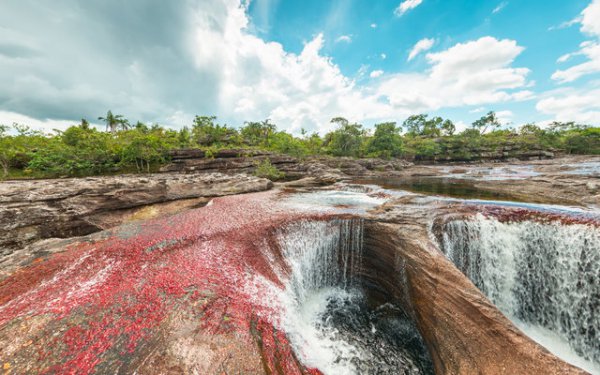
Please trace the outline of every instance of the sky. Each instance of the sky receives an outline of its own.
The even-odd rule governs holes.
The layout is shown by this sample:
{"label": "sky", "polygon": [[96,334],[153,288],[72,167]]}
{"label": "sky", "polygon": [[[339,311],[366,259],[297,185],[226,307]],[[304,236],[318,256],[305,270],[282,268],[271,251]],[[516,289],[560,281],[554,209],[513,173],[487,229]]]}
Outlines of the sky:
{"label": "sky", "polygon": [[2,0],[0,7],[0,124],[23,123],[42,130],[63,129],[85,117],[93,123],[109,109],[130,119],[178,128],[191,125],[194,115],[216,115],[221,123],[239,127],[246,121],[270,120],[280,128],[298,134],[301,129],[323,133],[332,130],[331,118],[341,116],[368,126],[385,121],[401,122],[411,114],[426,113],[454,120],[460,130],[490,110],[496,111],[503,123],[513,126],[534,122],[543,125],[555,120],[600,125],[600,0],[451,0],[189,0],[173,1],[151,0],[58,0],[43,2],[35,0]]}

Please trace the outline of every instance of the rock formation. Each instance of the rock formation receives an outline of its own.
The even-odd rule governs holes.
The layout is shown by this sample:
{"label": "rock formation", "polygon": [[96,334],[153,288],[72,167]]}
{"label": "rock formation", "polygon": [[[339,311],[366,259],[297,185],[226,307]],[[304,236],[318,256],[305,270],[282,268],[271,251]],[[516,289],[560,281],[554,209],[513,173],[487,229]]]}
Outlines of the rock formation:
{"label": "rock formation", "polygon": [[209,155],[204,150],[191,149],[175,150],[171,154],[171,163],[163,167],[160,171],[167,172],[196,172],[200,171],[230,173],[253,173],[259,163],[265,160],[269,160],[271,164],[281,171],[285,173],[287,179],[311,178],[321,184],[329,184],[340,180],[348,176],[360,176],[380,172],[399,171],[413,164],[402,160],[364,159],[323,157],[309,157],[305,159],[300,159],[281,154],[266,151],[241,149],[221,150]]}
{"label": "rock formation", "polygon": [[203,174],[186,174],[167,173],[163,174],[111,176],[46,180],[9,181],[0,183],[0,256],[38,240],[49,238],[65,238],[93,233],[121,223],[128,220],[145,219],[174,212],[186,208],[203,205],[211,197],[262,191],[272,188],[272,183],[265,179],[243,175]]}
{"label": "rock formation", "polygon": [[[319,374],[320,370],[303,365],[280,324],[282,309],[271,303],[273,290],[282,288],[291,271],[276,240],[278,229],[297,222],[328,221],[347,216],[347,206],[324,210],[298,208],[284,199],[288,195],[271,191],[216,199],[208,206],[167,217],[127,225],[74,240],[39,244],[31,259],[11,266],[10,271],[0,277],[0,355],[4,368],[19,373],[188,373]],[[432,202],[421,210],[411,209],[419,203],[419,197],[406,197],[388,203],[365,215],[364,243],[365,253],[356,271],[373,305],[388,302],[400,303],[418,326],[438,374],[580,374],[584,372],[559,360],[518,331],[436,247],[429,236],[428,225],[433,214],[461,212],[453,204]]]}

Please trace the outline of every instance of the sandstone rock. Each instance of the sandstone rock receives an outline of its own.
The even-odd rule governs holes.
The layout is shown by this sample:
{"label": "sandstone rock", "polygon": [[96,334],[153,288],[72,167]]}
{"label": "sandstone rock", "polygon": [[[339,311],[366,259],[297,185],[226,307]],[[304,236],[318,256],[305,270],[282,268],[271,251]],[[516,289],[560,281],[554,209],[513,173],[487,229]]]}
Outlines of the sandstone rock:
{"label": "sandstone rock", "polygon": [[[272,296],[273,290],[265,290],[268,279],[278,289],[287,270],[281,249],[272,245],[277,229],[291,223],[335,219],[334,213],[296,211],[281,205],[277,191],[216,198],[211,205],[172,216],[123,226],[82,238],[33,244],[30,254],[10,266],[13,270],[0,276],[0,355],[16,373],[190,373],[297,374],[318,375],[320,370],[308,368],[299,361],[285,333],[275,326],[282,311],[262,302]],[[365,261],[358,269],[371,300],[400,302],[416,322],[428,348],[438,374],[580,374],[584,372],[559,360],[519,332],[435,246],[429,236],[428,227],[431,217],[443,213],[462,214],[474,209],[447,202],[433,202],[419,206],[419,198],[414,196],[401,198],[367,215],[364,235]],[[252,276],[261,277],[248,284]]]}
{"label": "sandstone rock", "polygon": [[437,374],[557,374],[586,374],[586,372],[559,359],[518,330],[441,252],[429,238],[427,227],[429,211],[397,207],[391,210],[381,210],[365,227],[365,247],[367,251],[372,283],[379,286],[378,299],[391,297],[402,302],[408,313],[413,315],[430,353]]}
{"label": "sandstone rock", "polygon": [[[203,174],[154,174],[152,175],[133,175],[45,180],[8,181],[0,183],[0,255],[6,254],[16,248],[22,247],[36,240],[55,237],[64,238],[92,233],[136,216],[135,208],[166,202],[253,192],[266,190],[272,188],[272,183],[265,179],[243,175]],[[178,209],[156,206],[154,215],[136,213],[142,218],[157,216],[160,212],[171,213]],[[187,201],[189,207],[203,203],[197,200]],[[183,209],[186,204],[180,204],[179,209]]]}
{"label": "sandstone rock", "polygon": [[285,173],[287,179],[298,179],[306,177],[314,177],[319,180],[335,182],[340,180],[344,175],[353,176],[361,176],[379,172],[399,171],[413,164],[401,159],[386,160],[373,158],[365,159],[357,159],[346,157],[310,157],[303,160],[285,155],[267,151],[237,149],[233,150],[221,150],[209,156],[202,150],[189,149],[191,150],[176,150],[171,152],[172,162],[160,170],[164,172],[193,172],[198,171],[230,173],[253,173],[258,163],[268,159],[273,166]]}

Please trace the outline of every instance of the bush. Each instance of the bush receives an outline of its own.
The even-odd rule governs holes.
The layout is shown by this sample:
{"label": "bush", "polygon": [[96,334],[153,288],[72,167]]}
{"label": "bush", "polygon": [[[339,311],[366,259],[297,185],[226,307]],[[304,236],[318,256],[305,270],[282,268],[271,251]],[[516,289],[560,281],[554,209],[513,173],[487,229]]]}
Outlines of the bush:
{"label": "bush", "polygon": [[276,181],[281,179],[285,177],[285,173],[279,171],[276,167],[272,165],[269,159],[265,159],[258,163],[254,174],[258,177],[266,178],[272,181]]}

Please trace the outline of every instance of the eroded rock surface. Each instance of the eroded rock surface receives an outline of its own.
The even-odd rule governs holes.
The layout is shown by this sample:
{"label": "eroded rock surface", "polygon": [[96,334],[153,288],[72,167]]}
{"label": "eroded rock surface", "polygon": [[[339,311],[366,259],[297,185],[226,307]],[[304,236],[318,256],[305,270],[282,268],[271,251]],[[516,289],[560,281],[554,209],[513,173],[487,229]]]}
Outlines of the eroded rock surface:
{"label": "eroded rock surface", "polygon": [[161,169],[163,171],[192,172],[205,171],[212,172],[216,171],[224,173],[253,173],[260,162],[267,160],[279,170],[285,173],[287,179],[310,178],[320,185],[330,184],[350,176],[358,176],[369,175],[380,172],[399,171],[413,164],[399,159],[390,160],[376,159],[357,159],[346,157],[337,158],[323,156],[300,159],[285,155],[267,151],[239,149],[221,150],[213,154],[207,155],[205,151],[194,149],[175,150],[171,154],[172,162]]}
{"label": "eroded rock surface", "polygon": [[262,191],[272,188],[272,183],[265,179],[244,175],[225,175],[216,173],[194,174],[165,173],[163,174],[110,176],[45,180],[7,181],[0,183],[0,255],[5,255],[38,240],[55,237],[64,238],[88,234],[135,219],[145,219],[175,212],[183,209],[205,204],[208,197],[212,197]]}
{"label": "eroded rock surface", "polygon": [[[297,204],[282,204],[283,194],[272,191],[215,199],[211,205],[172,216],[124,226],[82,238],[42,244],[36,258],[17,265],[0,279],[0,356],[3,364],[17,373],[183,373],[320,374],[319,370],[301,363],[285,332],[279,328],[282,310],[271,304],[273,289],[281,289],[291,270],[273,236],[277,229],[296,222],[332,220],[342,215],[331,209],[320,211],[297,209]],[[580,374],[584,372],[558,359],[518,331],[437,248],[429,233],[430,220],[440,214],[468,215],[476,210],[472,207],[463,208],[457,203],[428,201],[421,197],[407,196],[390,202],[364,216],[366,222],[364,236],[365,256],[359,272],[373,303],[403,302],[408,315],[413,316],[425,341],[438,374]],[[339,210],[351,209],[345,205]]]}
{"label": "eroded rock surface", "polygon": [[579,156],[556,159],[527,162],[438,165],[416,165],[388,175],[387,178],[396,178],[401,180],[422,182],[443,180],[450,184],[459,184],[472,189],[508,197],[513,200],[536,203],[544,203],[568,205],[593,206],[600,206],[600,157]]}

